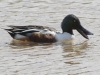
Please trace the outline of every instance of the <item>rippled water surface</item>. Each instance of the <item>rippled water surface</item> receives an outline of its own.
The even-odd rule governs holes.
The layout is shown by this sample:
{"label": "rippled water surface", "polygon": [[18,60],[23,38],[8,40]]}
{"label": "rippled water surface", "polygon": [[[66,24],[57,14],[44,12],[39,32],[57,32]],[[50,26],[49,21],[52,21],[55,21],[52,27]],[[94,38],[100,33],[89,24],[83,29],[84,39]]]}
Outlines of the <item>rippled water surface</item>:
{"label": "rippled water surface", "polygon": [[[100,1],[96,0],[0,0],[0,48],[0,75],[99,75],[100,73],[100,25]],[[74,33],[76,37],[72,42],[60,43],[45,44],[35,43],[26,43],[19,41],[13,40],[10,36],[3,28],[9,28],[6,26],[11,25],[41,25],[46,26],[53,27],[60,31],[61,31],[60,25],[63,18],[69,14],[73,14],[79,17],[80,20],[82,25],[89,30],[95,34],[91,36],[89,36],[89,40],[84,39],[78,32],[74,30]]]}

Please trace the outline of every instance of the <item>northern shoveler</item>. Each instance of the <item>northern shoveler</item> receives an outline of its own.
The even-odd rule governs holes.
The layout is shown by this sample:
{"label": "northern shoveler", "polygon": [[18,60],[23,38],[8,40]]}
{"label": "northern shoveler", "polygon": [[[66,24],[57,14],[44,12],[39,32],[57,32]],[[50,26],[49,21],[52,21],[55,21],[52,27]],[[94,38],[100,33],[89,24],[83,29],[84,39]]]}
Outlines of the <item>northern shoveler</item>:
{"label": "northern shoveler", "polygon": [[25,26],[11,26],[10,25],[11,29],[5,29],[11,36],[13,39],[22,40],[26,40],[34,42],[52,43],[54,42],[61,41],[70,40],[74,38],[73,29],[76,29],[84,38],[89,39],[87,35],[92,35],[94,34],[84,28],[81,24],[79,18],[72,14],[69,15],[67,15],[63,20],[61,24],[62,32],[62,33],[56,31],[56,29],[44,26],[31,26],[33,25]]}

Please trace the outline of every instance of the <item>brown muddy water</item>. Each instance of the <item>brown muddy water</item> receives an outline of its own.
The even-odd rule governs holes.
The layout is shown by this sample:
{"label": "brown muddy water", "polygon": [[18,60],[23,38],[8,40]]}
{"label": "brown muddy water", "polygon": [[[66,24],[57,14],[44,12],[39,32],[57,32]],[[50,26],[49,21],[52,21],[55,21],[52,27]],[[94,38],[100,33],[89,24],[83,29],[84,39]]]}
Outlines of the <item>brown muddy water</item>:
{"label": "brown muddy water", "polygon": [[[100,1],[96,0],[0,0],[0,48],[0,75],[100,75]],[[41,25],[46,26],[53,27],[60,31],[61,31],[60,25],[63,18],[69,14],[73,14],[79,17],[80,20],[83,26],[95,34],[91,36],[89,36],[89,40],[84,39],[77,31],[73,31],[76,37],[71,43],[58,43],[48,44],[24,43],[20,41],[13,40],[10,36],[3,28],[9,28],[6,26],[11,25]]]}

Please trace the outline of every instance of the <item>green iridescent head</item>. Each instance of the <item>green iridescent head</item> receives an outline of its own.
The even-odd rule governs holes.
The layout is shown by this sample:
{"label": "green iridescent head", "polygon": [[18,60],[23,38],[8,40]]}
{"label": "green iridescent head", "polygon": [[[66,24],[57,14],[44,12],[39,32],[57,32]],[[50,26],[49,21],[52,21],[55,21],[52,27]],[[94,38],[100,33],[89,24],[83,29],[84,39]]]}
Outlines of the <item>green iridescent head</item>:
{"label": "green iridescent head", "polygon": [[79,19],[77,19],[79,18],[72,14],[68,15],[63,19],[63,20],[61,24],[61,27],[63,32],[67,32],[71,34],[73,34],[73,29],[75,29],[84,37],[88,39],[88,36],[86,35],[92,35],[94,34],[90,32],[83,27],[82,26]]}

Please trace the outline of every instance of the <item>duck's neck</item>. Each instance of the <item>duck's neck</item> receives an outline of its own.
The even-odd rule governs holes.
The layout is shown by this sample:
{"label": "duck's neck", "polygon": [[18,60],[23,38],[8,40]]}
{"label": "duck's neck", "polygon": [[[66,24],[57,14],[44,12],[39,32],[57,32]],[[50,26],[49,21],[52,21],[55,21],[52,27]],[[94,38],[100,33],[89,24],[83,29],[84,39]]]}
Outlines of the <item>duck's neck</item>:
{"label": "duck's neck", "polygon": [[61,24],[62,32],[66,32],[72,34],[73,36],[72,24],[71,22],[66,20],[67,19],[63,19],[63,20]]}
{"label": "duck's neck", "polygon": [[72,34],[73,36],[73,32],[72,28],[69,27],[65,25],[60,26],[62,27],[62,32],[66,32]]}
{"label": "duck's neck", "polygon": [[67,31],[62,30],[64,34],[64,32],[65,32],[69,33],[73,35],[73,31],[71,30],[65,30]]}

